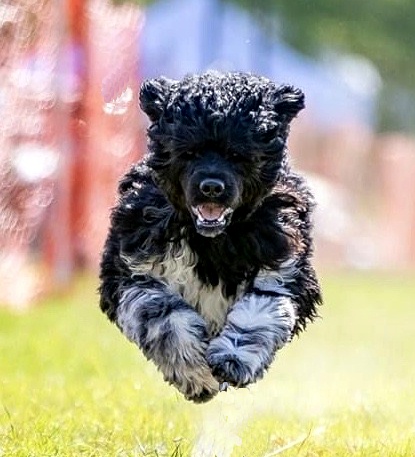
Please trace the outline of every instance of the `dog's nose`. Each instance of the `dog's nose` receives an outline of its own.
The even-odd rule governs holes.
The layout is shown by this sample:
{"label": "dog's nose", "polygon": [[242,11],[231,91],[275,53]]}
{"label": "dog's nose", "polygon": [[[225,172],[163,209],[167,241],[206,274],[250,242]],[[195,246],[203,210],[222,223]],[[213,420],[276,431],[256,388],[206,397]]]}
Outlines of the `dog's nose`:
{"label": "dog's nose", "polygon": [[221,180],[219,179],[207,178],[200,182],[199,188],[202,194],[208,197],[217,197],[221,196],[224,192],[225,188],[225,183]]}

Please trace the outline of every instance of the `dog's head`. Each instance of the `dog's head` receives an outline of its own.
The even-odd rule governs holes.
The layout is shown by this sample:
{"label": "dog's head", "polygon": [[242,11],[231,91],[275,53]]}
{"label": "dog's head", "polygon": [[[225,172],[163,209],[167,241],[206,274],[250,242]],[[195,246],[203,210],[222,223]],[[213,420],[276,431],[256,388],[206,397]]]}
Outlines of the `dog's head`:
{"label": "dog's head", "polygon": [[140,90],[140,105],[151,121],[148,131],[149,139],[149,156],[147,162],[153,171],[156,180],[176,209],[183,214],[190,215],[198,232],[204,236],[215,237],[224,231],[233,217],[243,217],[250,213],[271,190],[283,167],[290,122],[304,106],[304,94],[299,90],[287,85],[278,86],[264,78],[242,73],[225,73],[210,72],[200,75],[191,75],[180,81],[174,81],[163,78],[145,81]]}

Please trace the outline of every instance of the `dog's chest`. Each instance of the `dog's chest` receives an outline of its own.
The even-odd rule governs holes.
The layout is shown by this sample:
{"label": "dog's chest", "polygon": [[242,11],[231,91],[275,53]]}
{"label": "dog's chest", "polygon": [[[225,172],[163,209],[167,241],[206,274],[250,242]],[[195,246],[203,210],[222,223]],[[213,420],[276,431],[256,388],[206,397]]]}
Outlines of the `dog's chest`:
{"label": "dog's chest", "polygon": [[[181,295],[187,303],[194,307],[204,318],[208,325],[210,333],[214,334],[220,331],[224,324],[227,313],[229,308],[235,300],[235,296],[227,297],[224,293],[224,285],[220,279],[218,286],[212,286],[204,283],[198,278],[195,267],[197,262],[196,254],[192,252],[187,243],[183,243],[178,253],[171,248],[168,249],[165,256],[162,261],[151,265],[149,273],[154,277],[166,284],[173,291]],[[243,285],[240,285],[239,291],[243,289]]]}

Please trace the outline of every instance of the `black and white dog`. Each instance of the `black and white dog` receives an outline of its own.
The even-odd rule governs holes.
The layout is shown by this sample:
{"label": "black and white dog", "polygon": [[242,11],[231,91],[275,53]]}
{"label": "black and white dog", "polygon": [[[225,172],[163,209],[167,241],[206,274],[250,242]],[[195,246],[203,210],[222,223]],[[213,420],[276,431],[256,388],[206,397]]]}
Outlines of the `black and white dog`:
{"label": "black and white dog", "polygon": [[151,121],[148,131],[149,151],[143,162],[134,166],[120,182],[118,204],[111,214],[111,225],[101,264],[101,308],[129,339],[138,345],[148,359],[153,361],[169,383],[174,385],[190,400],[201,402],[211,399],[225,382],[237,387],[243,387],[261,378],[279,350],[317,316],[316,306],[321,302],[319,285],[310,262],[312,247],[310,214],[313,206],[313,199],[302,178],[290,170],[286,146],[290,122],[305,105],[302,91],[286,85],[278,86],[266,79],[249,74],[209,72],[175,81],[161,78],[144,82],[140,94],[140,105]]}

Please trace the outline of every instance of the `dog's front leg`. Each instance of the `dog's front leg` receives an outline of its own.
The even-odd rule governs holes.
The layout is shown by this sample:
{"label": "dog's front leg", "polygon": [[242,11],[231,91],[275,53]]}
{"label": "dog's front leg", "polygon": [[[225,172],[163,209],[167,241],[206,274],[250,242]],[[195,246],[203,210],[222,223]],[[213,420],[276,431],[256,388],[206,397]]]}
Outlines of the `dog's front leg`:
{"label": "dog's front leg", "polygon": [[228,315],[226,323],[220,335],[211,341],[207,351],[206,357],[214,375],[220,382],[225,381],[236,387],[242,387],[254,382],[261,378],[273,359],[276,351],[284,346],[291,339],[296,320],[296,307],[288,291],[282,287],[279,291],[272,287],[267,287],[268,282],[262,277],[255,281],[253,289],[241,297],[234,305]]}
{"label": "dog's front leg", "polygon": [[218,391],[219,383],[212,375],[205,358],[205,354],[207,346],[207,332],[205,323],[202,317],[179,296],[173,293],[163,284],[153,279],[148,279],[141,283],[137,282],[122,288],[116,319],[117,324],[125,335],[139,346],[147,358],[152,360],[163,374],[166,381],[174,385],[184,394],[187,399],[197,402],[202,402],[211,399]]}

